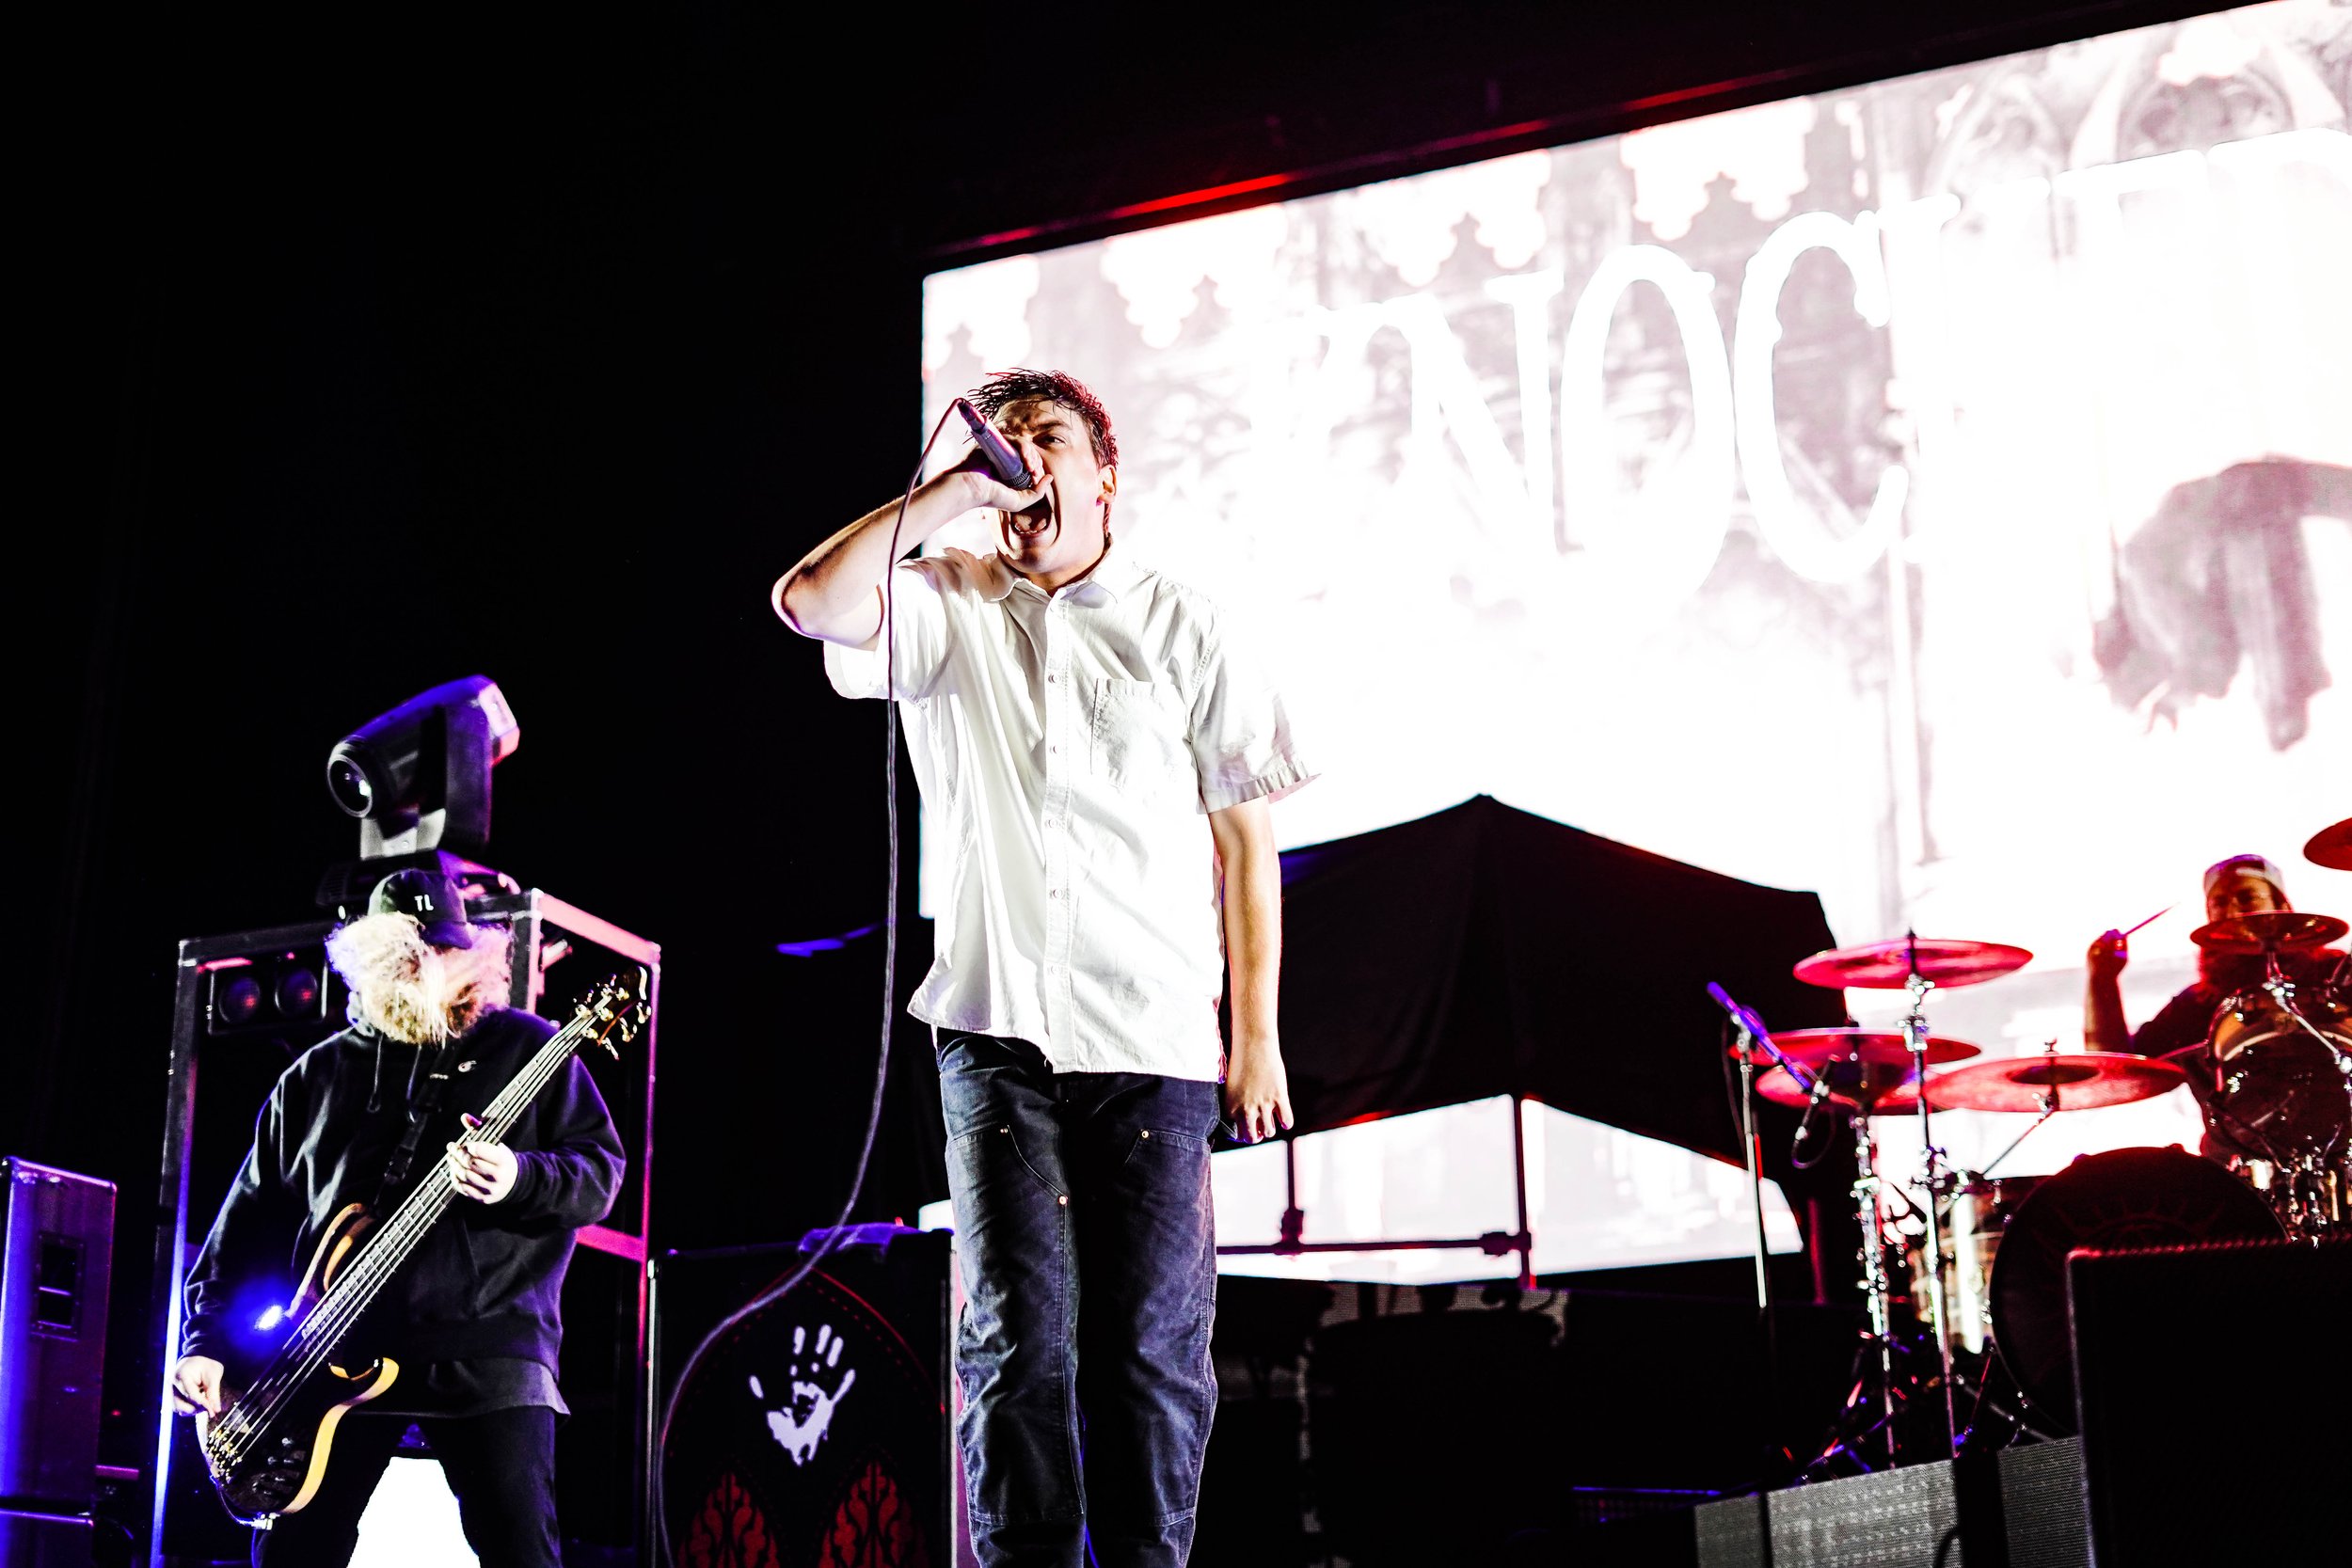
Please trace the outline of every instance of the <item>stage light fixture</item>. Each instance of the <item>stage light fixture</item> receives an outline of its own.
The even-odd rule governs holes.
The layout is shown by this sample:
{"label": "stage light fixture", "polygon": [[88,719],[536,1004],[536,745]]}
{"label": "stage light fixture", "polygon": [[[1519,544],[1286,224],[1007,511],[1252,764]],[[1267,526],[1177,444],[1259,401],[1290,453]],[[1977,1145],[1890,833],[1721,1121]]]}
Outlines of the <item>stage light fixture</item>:
{"label": "stage light fixture", "polygon": [[493,680],[477,675],[434,687],[363,725],[336,744],[327,758],[326,780],[330,795],[343,812],[360,821],[360,859],[373,860],[441,847],[478,851],[486,848],[490,829],[491,768],[517,750],[520,733],[515,715]]}

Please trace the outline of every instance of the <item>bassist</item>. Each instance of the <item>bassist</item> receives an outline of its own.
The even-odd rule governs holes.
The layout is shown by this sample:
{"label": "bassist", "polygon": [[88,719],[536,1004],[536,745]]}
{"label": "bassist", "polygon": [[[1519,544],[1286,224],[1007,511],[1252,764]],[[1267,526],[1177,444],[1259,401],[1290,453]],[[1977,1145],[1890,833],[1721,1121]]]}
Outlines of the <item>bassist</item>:
{"label": "bassist", "polygon": [[356,1545],[358,1520],[402,1435],[412,1422],[423,1430],[458,1500],[465,1532],[485,1568],[555,1568],[554,1424],[566,1408],[556,1382],[560,1291],[578,1227],[601,1220],[612,1203],[624,1167],[620,1141],[588,1070],[571,1059],[501,1144],[461,1141],[479,1114],[554,1032],[542,1019],[503,1007],[510,982],[504,929],[469,924],[454,885],[427,870],[389,876],[373,892],[368,913],[333,933],[328,956],[353,992],[353,1026],[303,1054],[282,1075],[258,1118],[255,1138],[187,1279],[185,1338],[171,1381],[175,1408],[218,1415],[235,1394],[230,1370],[240,1335],[268,1305],[286,1303],[323,1235],[348,1203],[386,1216],[438,1159],[446,1162],[462,1200],[402,1269],[360,1331],[366,1353],[394,1356],[400,1370],[379,1397],[353,1408],[335,1429],[322,1484],[308,1504],[255,1535],[254,1561],[268,1568],[342,1568]]}

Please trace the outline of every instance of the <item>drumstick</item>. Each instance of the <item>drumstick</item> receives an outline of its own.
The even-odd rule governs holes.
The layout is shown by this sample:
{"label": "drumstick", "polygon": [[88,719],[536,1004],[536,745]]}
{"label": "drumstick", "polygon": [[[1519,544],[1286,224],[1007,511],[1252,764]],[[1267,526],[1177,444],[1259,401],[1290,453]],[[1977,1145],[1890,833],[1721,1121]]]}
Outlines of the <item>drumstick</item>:
{"label": "drumstick", "polygon": [[2169,905],[2127,929],[2117,934],[2122,937],[2126,937],[2148,926],[2170,911],[2177,905]]}

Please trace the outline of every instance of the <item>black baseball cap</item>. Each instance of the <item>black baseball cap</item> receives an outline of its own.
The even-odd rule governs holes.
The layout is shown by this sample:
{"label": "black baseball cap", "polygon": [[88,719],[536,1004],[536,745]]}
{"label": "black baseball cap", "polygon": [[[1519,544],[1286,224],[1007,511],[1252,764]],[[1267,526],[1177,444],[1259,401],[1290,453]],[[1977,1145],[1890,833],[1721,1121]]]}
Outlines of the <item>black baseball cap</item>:
{"label": "black baseball cap", "polygon": [[459,892],[452,879],[424,868],[408,868],[389,875],[376,885],[370,898],[369,913],[406,913],[419,920],[424,939],[437,947],[471,948],[473,939]]}

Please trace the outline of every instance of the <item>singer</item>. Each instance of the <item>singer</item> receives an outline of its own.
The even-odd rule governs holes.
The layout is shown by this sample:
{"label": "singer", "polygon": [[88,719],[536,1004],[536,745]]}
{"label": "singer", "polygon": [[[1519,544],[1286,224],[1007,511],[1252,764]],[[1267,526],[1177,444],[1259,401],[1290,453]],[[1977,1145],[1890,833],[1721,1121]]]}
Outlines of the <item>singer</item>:
{"label": "singer", "polygon": [[[895,499],[837,531],[776,582],[772,603],[794,631],[824,641],[828,676],[845,697],[896,697],[933,829],[956,847],[938,914],[936,960],[910,1006],[935,1032],[965,1307],[956,1337],[972,1535],[985,1563],[1081,1567],[1184,1563],[1216,1388],[1208,1351],[1216,1285],[1208,1146],[1221,1111],[1243,1140],[1269,1137],[1292,1118],[1277,1029],[1280,887],[1268,801],[1309,780],[1278,694],[1212,603],[1117,546],[1118,447],[1103,404],[1070,375],[1018,370],[993,375],[968,398],[1009,452],[974,451],[912,492],[898,542],[910,549],[973,510],[993,513],[994,550],[984,557],[956,550],[890,564]],[[1231,1053],[1219,1038],[1216,1003],[1230,971]],[[882,646],[885,573],[891,637]]]}

